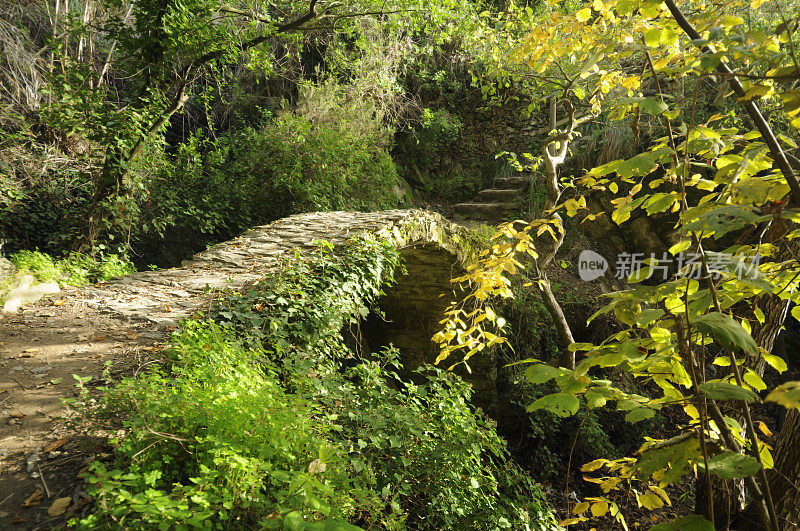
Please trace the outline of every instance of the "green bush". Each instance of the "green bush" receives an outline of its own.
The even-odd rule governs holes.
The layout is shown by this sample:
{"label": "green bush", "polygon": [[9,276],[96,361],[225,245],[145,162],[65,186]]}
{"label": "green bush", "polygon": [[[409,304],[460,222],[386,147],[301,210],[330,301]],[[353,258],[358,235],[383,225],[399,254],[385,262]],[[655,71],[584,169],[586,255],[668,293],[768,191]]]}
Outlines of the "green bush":
{"label": "green bush", "polygon": [[377,362],[361,362],[346,377],[334,372],[294,373],[290,391],[262,350],[242,348],[233,338],[229,329],[191,322],[175,341],[165,366],[137,379],[125,379],[104,398],[109,412],[124,413],[127,436],[117,446],[117,461],[112,468],[96,461],[89,478],[99,511],[81,522],[83,527],[174,528],[197,527],[278,528],[294,521],[344,520],[366,528],[459,529],[554,528],[538,488],[508,462],[506,449],[490,423],[467,406],[468,386],[452,374],[435,371],[423,387],[400,381],[403,391],[397,391],[396,350]]}
{"label": "green bush", "polygon": [[31,274],[40,282],[57,281],[62,284],[78,286],[118,277],[135,272],[135,267],[126,259],[114,254],[102,255],[95,257],[80,253],[71,253],[60,259],[55,259],[49,255],[36,251],[27,251],[23,250],[13,254],[8,257],[21,274]]}

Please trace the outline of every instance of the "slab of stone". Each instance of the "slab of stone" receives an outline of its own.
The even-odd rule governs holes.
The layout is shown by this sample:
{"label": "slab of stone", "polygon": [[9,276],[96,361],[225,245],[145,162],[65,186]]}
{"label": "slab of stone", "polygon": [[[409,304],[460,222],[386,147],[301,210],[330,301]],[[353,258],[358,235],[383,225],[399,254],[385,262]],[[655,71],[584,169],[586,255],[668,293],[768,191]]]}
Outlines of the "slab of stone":
{"label": "slab of stone", "polygon": [[3,314],[15,313],[24,305],[38,300],[47,295],[54,294],[60,292],[60,285],[56,282],[51,282],[36,284],[34,278],[29,275],[21,275],[15,287],[6,295],[2,310]]}

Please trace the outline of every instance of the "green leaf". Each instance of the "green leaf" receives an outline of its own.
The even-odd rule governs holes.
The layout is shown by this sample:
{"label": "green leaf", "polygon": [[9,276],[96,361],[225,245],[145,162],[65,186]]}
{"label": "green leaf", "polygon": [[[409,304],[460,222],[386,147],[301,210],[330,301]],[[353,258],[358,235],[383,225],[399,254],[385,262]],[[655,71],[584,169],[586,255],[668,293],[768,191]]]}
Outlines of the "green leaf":
{"label": "green leaf", "polygon": [[683,475],[684,471],[700,454],[700,447],[699,442],[694,434],[685,434],[674,438],[644,451],[634,466],[637,479],[643,480],[649,478],[655,472],[661,470],[668,470],[663,479],[665,483],[671,483]]}
{"label": "green leaf", "polygon": [[683,229],[689,232],[693,231],[698,232],[713,231],[714,238],[719,238],[729,232],[738,230],[771,219],[772,215],[761,215],[755,212],[753,207],[736,205],[727,205],[710,208],[706,205],[690,208],[682,216],[685,222]]}
{"label": "green leaf", "polygon": [[696,318],[693,324],[700,332],[714,337],[726,350],[733,351],[742,350],[745,354],[754,356],[758,354],[758,348],[756,343],[747,331],[742,327],[740,323],[728,316],[717,312],[713,312]]}
{"label": "green leaf", "polygon": [[715,531],[714,526],[700,515],[690,515],[688,516],[682,517],[670,522],[659,524],[650,528],[650,531]]}
{"label": "green leaf", "polygon": [[655,48],[659,46],[663,33],[663,29],[656,27],[652,27],[644,33],[644,37],[645,43],[648,47]]}
{"label": "green leaf", "polygon": [[624,178],[630,178],[639,175],[646,175],[654,171],[657,165],[657,154],[650,152],[645,152],[637,155],[627,160],[621,162],[616,169],[617,173]]}
{"label": "green leaf", "polygon": [[557,393],[545,396],[537,400],[527,408],[528,412],[544,409],[553,413],[561,417],[567,417],[576,413],[579,408],[579,402],[576,396],[566,393]]}
{"label": "green leaf", "polygon": [[649,408],[639,407],[631,411],[626,415],[625,420],[630,423],[634,423],[650,418],[651,418],[656,414],[653,410]]}
{"label": "green leaf", "polygon": [[[753,475],[761,468],[760,464],[754,457],[729,451],[725,451],[708,459],[708,468],[709,472],[723,479],[737,479]],[[703,469],[704,463],[700,462],[699,465]]]}
{"label": "green leaf", "polygon": [[535,385],[544,383],[563,374],[564,370],[560,368],[553,367],[542,363],[537,363],[528,367],[525,371],[525,377],[527,381]]}
{"label": "green leaf", "polygon": [[749,389],[741,387],[735,384],[721,381],[711,381],[698,385],[698,390],[704,395],[710,398],[720,400],[742,400],[750,402],[755,401],[759,401],[759,397],[756,393]]}
{"label": "green leaf", "polygon": [[800,381],[791,381],[776,387],[764,400],[778,403],[789,409],[796,408],[800,408]]}
{"label": "green leaf", "polygon": [[657,193],[652,196],[644,203],[644,207],[648,215],[654,215],[652,214],[663,212],[671,208],[678,199],[677,193]]}
{"label": "green leaf", "polygon": [[605,396],[593,390],[590,390],[585,393],[585,398],[588,408],[591,409],[602,407],[606,404],[607,400]]}
{"label": "green leaf", "polygon": [[644,112],[653,115],[659,115],[667,110],[668,110],[668,105],[659,99],[653,98],[644,98],[639,104],[640,109]]}

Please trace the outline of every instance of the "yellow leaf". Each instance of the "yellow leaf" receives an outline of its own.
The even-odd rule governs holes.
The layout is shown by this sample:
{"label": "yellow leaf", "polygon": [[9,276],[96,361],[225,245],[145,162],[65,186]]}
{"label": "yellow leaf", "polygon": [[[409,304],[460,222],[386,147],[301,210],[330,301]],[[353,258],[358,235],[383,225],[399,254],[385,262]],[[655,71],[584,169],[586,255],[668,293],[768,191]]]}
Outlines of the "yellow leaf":
{"label": "yellow leaf", "polygon": [[607,461],[606,459],[597,459],[585,464],[581,467],[581,471],[586,472],[591,472],[597,470],[603,466]]}
{"label": "yellow leaf", "polygon": [[591,15],[591,9],[587,7],[587,8],[580,9],[580,10],[576,12],[575,16],[579,22],[584,23],[588,20]]}
{"label": "yellow leaf", "polygon": [[749,369],[748,368],[748,372],[743,376],[744,381],[756,390],[759,391],[765,390],[767,387],[761,378],[756,373]]}
{"label": "yellow leaf", "polygon": [[743,102],[755,100],[766,97],[770,96],[773,92],[773,87],[768,85],[755,85],[746,91],[744,95],[737,100]]}
{"label": "yellow leaf", "polygon": [[763,421],[758,421],[757,425],[759,429],[765,436],[769,437],[773,435],[772,433]]}
{"label": "yellow leaf", "polygon": [[669,497],[665,491],[660,487],[656,485],[650,485],[648,488],[660,496],[667,504],[671,506],[671,501]]}
{"label": "yellow leaf", "polygon": [[653,492],[646,492],[641,495],[637,494],[637,501],[640,506],[645,508],[651,510],[657,509],[665,505],[664,504],[663,500],[657,495]]}
{"label": "yellow leaf", "polygon": [[591,511],[594,517],[600,517],[604,515],[608,512],[609,506],[608,502],[601,501],[596,503],[591,506]]}
{"label": "yellow leaf", "polygon": [[583,513],[589,508],[590,504],[589,502],[582,502],[578,504],[572,509],[572,514],[579,514]]}

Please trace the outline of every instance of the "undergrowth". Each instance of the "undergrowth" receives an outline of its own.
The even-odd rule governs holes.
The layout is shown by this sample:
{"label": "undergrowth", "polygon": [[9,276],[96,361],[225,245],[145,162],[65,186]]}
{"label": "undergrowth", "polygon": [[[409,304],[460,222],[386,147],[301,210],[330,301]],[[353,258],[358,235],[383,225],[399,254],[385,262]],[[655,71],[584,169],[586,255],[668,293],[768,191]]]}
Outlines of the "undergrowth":
{"label": "undergrowth", "polygon": [[116,443],[114,463],[94,462],[89,476],[98,511],[78,523],[80,527],[173,528],[352,529],[354,525],[365,529],[556,529],[555,523],[538,487],[510,459],[492,421],[469,405],[470,387],[454,374],[425,367],[426,384],[417,385],[400,377],[399,353],[390,347],[370,359],[357,358],[341,341],[342,325],[364,314],[398,266],[397,252],[383,244],[357,241],[336,255],[325,245],[314,255],[285,263],[281,273],[246,290],[226,294],[214,313],[217,322],[188,321],[174,339],[159,365],[138,378],[126,378],[107,393],[93,415],[123,423],[127,435]]}
{"label": "undergrowth", "polygon": [[137,271],[132,263],[126,259],[115,254],[109,254],[96,257],[81,253],[71,253],[59,259],[41,252],[22,250],[9,256],[9,260],[17,269],[19,274],[30,274],[39,282],[46,282],[55,281],[61,284],[79,286],[129,274]]}

